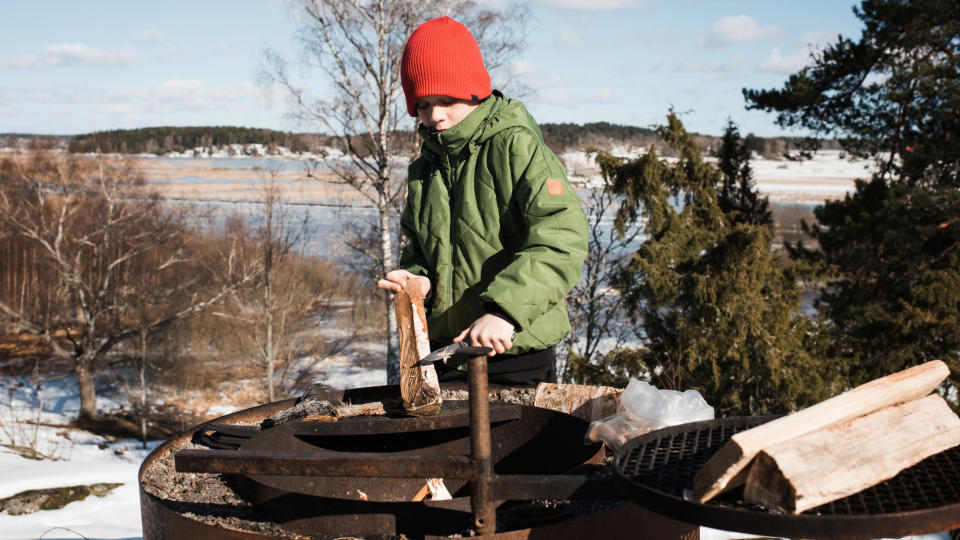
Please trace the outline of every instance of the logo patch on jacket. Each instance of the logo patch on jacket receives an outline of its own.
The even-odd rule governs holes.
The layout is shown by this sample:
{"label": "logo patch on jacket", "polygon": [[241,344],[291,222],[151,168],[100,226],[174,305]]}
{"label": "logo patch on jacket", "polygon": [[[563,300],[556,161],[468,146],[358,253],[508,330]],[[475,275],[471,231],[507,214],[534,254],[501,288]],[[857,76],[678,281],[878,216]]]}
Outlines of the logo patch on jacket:
{"label": "logo patch on jacket", "polygon": [[563,185],[561,181],[557,179],[547,179],[546,181],[547,193],[550,195],[562,195],[564,191]]}

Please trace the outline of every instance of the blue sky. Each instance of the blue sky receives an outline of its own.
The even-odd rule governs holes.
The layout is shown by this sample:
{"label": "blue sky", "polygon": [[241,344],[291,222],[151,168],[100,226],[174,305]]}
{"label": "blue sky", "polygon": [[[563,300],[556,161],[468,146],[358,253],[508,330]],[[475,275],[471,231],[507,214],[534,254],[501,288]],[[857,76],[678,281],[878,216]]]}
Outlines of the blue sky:
{"label": "blue sky", "polygon": [[[267,44],[294,58],[293,24],[282,0],[166,0],[162,2],[41,0],[36,1],[0,0],[0,132],[71,134],[110,129],[168,125],[235,125],[299,131],[303,129],[286,118],[284,101],[256,84],[260,53]],[[689,130],[719,135],[728,116],[740,125],[742,132],[766,136],[783,134],[768,114],[745,110],[741,88],[774,88],[807,62],[810,49],[835,41],[838,34],[858,38],[862,27],[848,0],[537,0],[528,2],[532,14],[527,47],[510,65],[511,74],[534,91],[523,99],[539,122],[607,122],[646,126],[662,121],[670,105],[679,112]]]}

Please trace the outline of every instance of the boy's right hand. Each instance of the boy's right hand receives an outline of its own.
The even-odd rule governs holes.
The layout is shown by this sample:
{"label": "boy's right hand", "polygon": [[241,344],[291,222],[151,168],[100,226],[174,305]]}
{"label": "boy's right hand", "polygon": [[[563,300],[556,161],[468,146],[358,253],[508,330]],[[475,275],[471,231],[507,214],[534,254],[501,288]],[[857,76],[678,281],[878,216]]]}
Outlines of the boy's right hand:
{"label": "boy's right hand", "polygon": [[427,277],[415,275],[405,270],[400,269],[394,270],[387,273],[384,279],[378,280],[377,285],[379,288],[388,290],[394,293],[398,292],[408,285],[412,280],[411,286],[415,284],[419,285],[422,296],[426,297],[431,287],[430,281]]}

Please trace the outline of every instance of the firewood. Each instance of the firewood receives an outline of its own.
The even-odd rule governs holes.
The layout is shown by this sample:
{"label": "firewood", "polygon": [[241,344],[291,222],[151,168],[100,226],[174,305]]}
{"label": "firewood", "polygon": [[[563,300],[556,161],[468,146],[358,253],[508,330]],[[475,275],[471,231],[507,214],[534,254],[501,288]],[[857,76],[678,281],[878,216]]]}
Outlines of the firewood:
{"label": "firewood", "polygon": [[338,417],[333,415],[332,412],[328,414],[309,415],[302,418],[302,422],[334,422],[338,421]]}
{"label": "firewood", "polygon": [[942,361],[934,360],[870,382],[798,412],[734,435],[717,451],[697,473],[694,479],[693,496],[699,502],[706,502],[723,491],[743,484],[746,479],[746,467],[760,451],[767,447],[831,425],[865,415],[888,406],[917,399],[928,394],[949,375],[949,368]]}
{"label": "firewood", "polygon": [[344,404],[333,407],[331,414],[338,418],[367,415],[382,415],[386,414],[383,402],[373,402],[358,404]]}
{"label": "firewood", "polygon": [[401,396],[404,410],[410,415],[423,415],[436,414],[442,403],[439,382],[434,365],[418,366],[419,361],[430,352],[430,346],[422,294],[417,287],[406,287],[396,294],[395,306],[400,348]]}
{"label": "firewood", "polygon": [[539,383],[534,398],[534,406],[566,413],[591,421],[611,415],[617,412],[623,389],[606,386],[595,386],[571,384]]}
{"label": "firewood", "polygon": [[893,477],[898,473],[930,456],[960,444],[960,420],[941,396],[934,394],[900,405],[887,407],[873,413],[764,448],[751,464],[744,492],[745,501],[778,508],[796,514],[855,493]]}

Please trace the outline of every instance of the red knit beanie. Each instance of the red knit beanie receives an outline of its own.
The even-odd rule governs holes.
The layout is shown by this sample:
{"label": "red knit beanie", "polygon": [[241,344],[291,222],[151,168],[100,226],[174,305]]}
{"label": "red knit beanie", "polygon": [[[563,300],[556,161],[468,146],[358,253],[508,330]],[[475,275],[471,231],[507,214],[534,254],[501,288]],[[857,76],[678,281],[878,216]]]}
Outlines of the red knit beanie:
{"label": "red knit beanie", "polygon": [[411,35],[404,49],[401,64],[401,79],[409,115],[416,116],[416,105],[423,98],[434,94],[468,100],[483,100],[491,94],[490,77],[484,66],[480,49],[475,39],[465,26],[446,16],[424,22]]}

